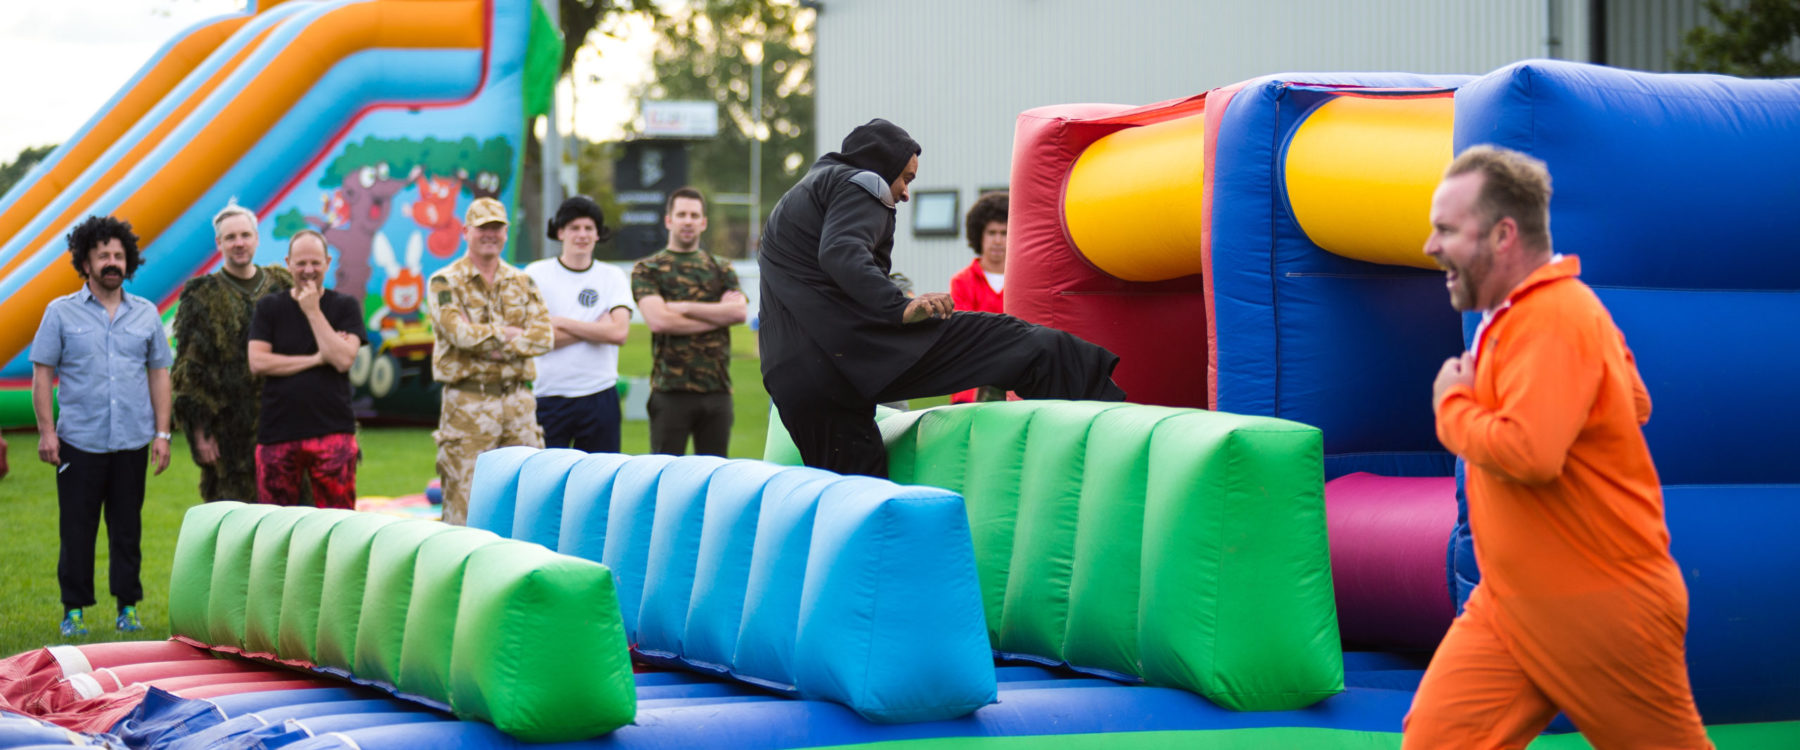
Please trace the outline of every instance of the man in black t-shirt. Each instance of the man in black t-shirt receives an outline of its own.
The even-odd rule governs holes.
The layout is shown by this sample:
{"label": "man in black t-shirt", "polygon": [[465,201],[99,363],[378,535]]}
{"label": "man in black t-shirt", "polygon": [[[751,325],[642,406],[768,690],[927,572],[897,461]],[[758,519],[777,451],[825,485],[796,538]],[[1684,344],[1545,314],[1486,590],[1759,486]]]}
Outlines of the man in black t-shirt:
{"label": "man in black t-shirt", "polygon": [[354,434],[356,427],[347,372],[365,336],[359,306],[352,297],[321,287],[330,260],[323,235],[310,229],[298,232],[290,239],[286,265],[294,278],[295,288],[263,296],[256,305],[249,332],[249,362],[252,372],[265,378],[261,398],[262,411],[256,450],[258,502],[282,505],[299,504],[301,476],[309,477],[317,507],[353,509],[355,501],[355,472],[359,453]]}

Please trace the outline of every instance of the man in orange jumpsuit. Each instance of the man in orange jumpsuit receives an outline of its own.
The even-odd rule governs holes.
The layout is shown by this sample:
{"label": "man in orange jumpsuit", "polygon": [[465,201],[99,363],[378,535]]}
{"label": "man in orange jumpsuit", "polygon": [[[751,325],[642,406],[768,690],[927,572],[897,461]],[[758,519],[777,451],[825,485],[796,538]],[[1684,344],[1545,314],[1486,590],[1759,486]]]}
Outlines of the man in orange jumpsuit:
{"label": "man in orange jumpsuit", "polygon": [[1650,400],[1622,335],[1591,289],[1577,279],[1578,259],[1553,254],[1548,229],[1550,178],[1543,162],[1516,152],[1480,145],[1458,156],[1434,194],[1426,253],[1444,268],[1453,307],[1485,313],[1471,352],[1444,362],[1433,389],[1439,440],[1466,462],[1469,514],[1482,580],[1440,645],[1423,679],[1405,726],[1404,748],[1524,748],[1562,710],[1595,748],[1711,748],[1692,698],[1683,651],[1689,601],[1680,571],[1670,555],[1660,484],[1641,430],[1650,413]]}

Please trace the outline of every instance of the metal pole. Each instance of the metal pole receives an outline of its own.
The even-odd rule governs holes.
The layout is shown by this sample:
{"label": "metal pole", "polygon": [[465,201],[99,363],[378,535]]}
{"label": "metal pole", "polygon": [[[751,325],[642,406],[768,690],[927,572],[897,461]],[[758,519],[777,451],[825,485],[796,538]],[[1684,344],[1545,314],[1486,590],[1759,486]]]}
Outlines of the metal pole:
{"label": "metal pole", "polygon": [[760,222],[761,153],[763,115],[762,100],[762,56],[760,48],[753,62],[752,101],[752,124],[753,129],[750,147],[750,184],[749,191],[751,207],[746,250],[747,257],[754,259],[759,251]]}
{"label": "metal pole", "polygon": [[[560,187],[560,174],[562,162],[562,146],[558,124],[558,114],[554,92],[546,116],[546,127],[545,136],[540,143],[540,195],[539,216],[531,217],[533,222],[540,224],[554,214],[562,199]],[[560,30],[560,12],[558,3],[551,0],[544,0],[540,3],[546,11],[552,23]],[[548,241],[538,239],[539,257],[549,257],[554,252]]]}

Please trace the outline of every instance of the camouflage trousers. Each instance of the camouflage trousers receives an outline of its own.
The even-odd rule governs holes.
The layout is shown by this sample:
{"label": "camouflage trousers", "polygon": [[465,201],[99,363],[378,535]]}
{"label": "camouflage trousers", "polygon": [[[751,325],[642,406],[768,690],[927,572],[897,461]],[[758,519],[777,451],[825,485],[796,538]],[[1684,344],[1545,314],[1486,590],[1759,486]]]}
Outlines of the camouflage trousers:
{"label": "camouflage trousers", "polygon": [[197,441],[189,435],[190,453],[200,470],[199,490],[202,501],[233,500],[253,503],[257,497],[257,478],[255,457],[256,435],[253,425],[251,429],[240,434],[228,431],[220,431],[213,436],[218,446],[218,458],[210,465],[199,464]]}
{"label": "camouflage trousers", "polygon": [[433,434],[438,446],[437,467],[443,494],[443,521],[462,526],[466,519],[470,488],[477,457],[480,453],[500,447],[519,445],[544,448],[543,432],[536,420],[536,402],[529,388],[521,388],[504,395],[491,395],[445,387],[442,392],[442,404],[439,429]]}

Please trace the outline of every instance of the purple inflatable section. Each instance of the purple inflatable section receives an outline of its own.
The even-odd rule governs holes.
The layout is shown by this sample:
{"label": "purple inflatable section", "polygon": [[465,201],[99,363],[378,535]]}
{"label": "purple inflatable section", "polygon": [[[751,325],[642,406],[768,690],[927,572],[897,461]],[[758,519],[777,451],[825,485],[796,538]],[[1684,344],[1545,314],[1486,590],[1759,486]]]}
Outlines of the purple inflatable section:
{"label": "purple inflatable section", "polygon": [[1455,611],[1446,583],[1446,551],[1457,514],[1454,477],[1391,477],[1353,472],[1324,485],[1335,593],[1341,636],[1346,648],[1433,650],[1446,631]]}

